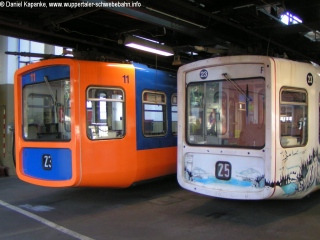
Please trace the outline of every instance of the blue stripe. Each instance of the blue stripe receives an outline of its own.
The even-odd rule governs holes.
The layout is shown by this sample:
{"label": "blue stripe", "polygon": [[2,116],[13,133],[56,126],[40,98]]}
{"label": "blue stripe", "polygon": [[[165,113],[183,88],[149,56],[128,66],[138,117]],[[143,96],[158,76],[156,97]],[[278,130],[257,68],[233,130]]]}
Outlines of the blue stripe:
{"label": "blue stripe", "polygon": [[50,66],[34,70],[27,73],[22,76],[22,86],[24,86],[30,84],[39,83],[44,82],[44,77],[47,76],[49,81],[54,80],[62,79],[66,78],[70,78],[70,67],[65,65],[58,65],[56,66]]}
{"label": "blue stripe", "polygon": [[[58,181],[65,180],[70,180],[72,176],[72,154],[70,149],[46,148],[24,148],[22,153],[23,161],[23,173],[31,177],[46,180],[54,180]],[[51,170],[44,168],[43,157],[45,155],[50,155],[52,160],[51,165],[52,166]]]}
{"label": "blue stripe", "polygon": [[[145,65],[134,63],[135,70],[136,88],[136,95],[137,117],[136,121],[137,141],[137,150],[151,149],[158,148],[172,147],[177,145],[177,137],[172,134],[171,103],[171,96],[175,93],[177,93],[177,79],[175,74],[170,73],[163,71],[149,68]],[[145,137],[142,132],[142,119],[143,115],[142,106],[142,91],[147,90],[161,91],[165,93],[167,98],[167,113],[168,125],[167,127],[168,131],[166,135],[161,137]]]}

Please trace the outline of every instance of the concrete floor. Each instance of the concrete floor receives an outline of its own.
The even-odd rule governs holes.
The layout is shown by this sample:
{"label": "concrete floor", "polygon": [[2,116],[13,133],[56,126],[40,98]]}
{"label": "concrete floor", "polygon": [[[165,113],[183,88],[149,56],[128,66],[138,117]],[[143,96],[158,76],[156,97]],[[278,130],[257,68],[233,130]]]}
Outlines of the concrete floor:
{"label": "concrete floor", "polygon": [[320,192],[314,193],[308,197],[301,200],[279,201],[244,201],[226,200],[207,197],[183,190],[177,183],[175,177],[126,189],[78,188],[46,188],[32,185],[22,182],[15,176],[0,178],[0,240],[44,239],[48,240],[81,239],[139,239],[158,240],[173,239],[193,240],[202,239],[257,239],[261,240],[292,239],[319,239],[320,233]]}

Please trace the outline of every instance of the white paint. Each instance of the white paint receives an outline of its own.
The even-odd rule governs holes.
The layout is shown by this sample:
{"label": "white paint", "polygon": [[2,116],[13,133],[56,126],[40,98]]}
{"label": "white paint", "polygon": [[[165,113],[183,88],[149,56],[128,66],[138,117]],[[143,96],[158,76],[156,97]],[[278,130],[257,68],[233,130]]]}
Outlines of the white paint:
{"label": "white paint", "polygon": [[52,207],[40,205],[33,206],[29,204],[25,204],[23,205],[19,205],[19,207],[33,211],[38,212],[45,212],[54,210],[54,208]]}
{"label": "white paint", "polygon": [[[35,214],[29,212],[20,208],[7,203],[1,200],[0,201],[0,205],[14,211],[19,213],[23,215],[33,219],[37,221],[54,229],[73,237],[78,239],[85,240],[93,240],[92,238],[88,237],[68,229],[56,224],[41,217]],[[39,208],[42,210],[43,210],[43,208]],[[24,205],[22,206],[26,206],[28,205]],[[34,207],[31,208],[34,209]]]}

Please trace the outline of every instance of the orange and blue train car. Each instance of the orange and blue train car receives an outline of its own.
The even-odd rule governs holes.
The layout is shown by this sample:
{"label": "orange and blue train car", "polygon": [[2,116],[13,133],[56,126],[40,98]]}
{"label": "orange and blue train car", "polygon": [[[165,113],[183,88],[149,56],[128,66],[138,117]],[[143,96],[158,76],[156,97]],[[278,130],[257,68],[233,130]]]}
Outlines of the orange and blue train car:
{"label": "orange and blue train car", "polygon": [[138,183],[176,173],[177,129],[177,83],[175,73],[150,68],[143,64],[131,63],[113,63],[88,61],[62,58],[46,60],[26,66],[16,71],[14,88],[15,100],[15,143],[16,171],[19,178],[26,182],[37,185],[51,187],[99,187],[122,188],[128,187]]}

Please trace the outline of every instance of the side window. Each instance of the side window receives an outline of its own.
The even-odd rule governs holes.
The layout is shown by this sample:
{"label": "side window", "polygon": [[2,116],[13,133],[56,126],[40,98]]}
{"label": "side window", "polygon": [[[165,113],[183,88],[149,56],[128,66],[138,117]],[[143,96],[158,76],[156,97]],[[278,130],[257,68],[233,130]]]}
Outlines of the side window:
{"label": "side window", "polygon": [[171,111],[172,127],[172,131],[173,135],[177,135],[177,127],[178,115],[177,98],[177,94],[173,94],[171,98]]}
{"label": "side window", "polygon": [[87,134],[90,139],[107,139],[122,138],[124,135],[124,105],[125,101],[124,97],[124,93],[122,89],[116,88],[90,87],[87,91],[87,104],[86,108],[87,122]]}
{"label": "side window", "polygon": [[320,142],[320,92],[319,94],[319,99],[318,97],[319,107],[319,113],[318,122],[319,120],[318,124],[319,138],[319,144]]}
{"label": "side window", "polygon": [[157,136],[164,136],[167,132],[167,128],[166,105],[166,96],[164,93],[160,92],[149,91],[145,91],[141,94],[143,94],[143,103],[142,101],[143,107],[143,132],[144,136],[150,137]]}
{"label": "side window", "polygon": [[280,91],[280,126],[281,134],[280,138],[281,144],[284,147],[301,146],[306,144],[308,139],[308,111],[307,92],[301,89],[285,88]]}

